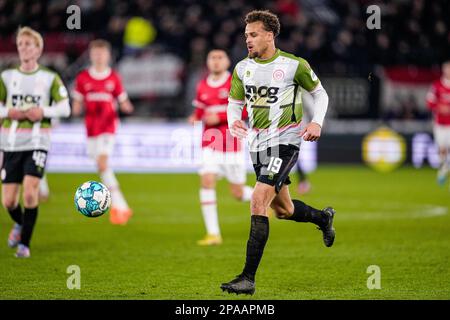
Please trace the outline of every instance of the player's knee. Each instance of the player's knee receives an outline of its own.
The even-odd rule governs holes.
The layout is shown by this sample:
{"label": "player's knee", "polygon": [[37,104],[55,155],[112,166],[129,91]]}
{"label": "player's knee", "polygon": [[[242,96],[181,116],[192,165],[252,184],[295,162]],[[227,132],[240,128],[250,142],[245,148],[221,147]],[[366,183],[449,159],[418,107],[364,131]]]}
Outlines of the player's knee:
{"label": "player's knee", "polygon": [[230,188],[232,196],[238,200],[241,200],[243,197],[243,187],[241,186],[231,186]]}
{"label": "player's knee", "polygon": [[108,169],[107,160],[102,157],[99,157],[97,160],[97,168],[100,173],[102,173],[106,171]]}
{"label": "player's knee", "polygon": [[215,187],[215,177],[211,175],[203,175],[201,178],[201,187],[205,189],[214,189]]}
{"label": "player's knee", "polygon": [[13,209],[18,206],[18,202],[16,198],[17,197],[3,197],[2,200],[2,204],[4,208],[8,210],[9,209]]}
{"label": "player's knee", "polygon": [[275,214],[278,219],[288,219],[292,214],[294,209],[292,205],[292,207],[290,207],[279,205],[271,205],[271,207],[274,211]]}
{"label": "player's knee", "polygon": [[274,209],[275,214],[278,219],[288,219],[291,215],[291,213],[283,208],[279,207],[276,209]]}
{"label": "player's knee", "polygon": [[266,211],[266,209],[267,209],[265,204],[264,197],[261,196],[257,194],[253,194],[251,201],[251,212],[253,213],[260,214]]}
{"label": "player's knee", "polygon": [[32,189],[31,188],[27,190],[24,190],[23,195],[24,206],[29,208],[36,207],[38,204],[38,190]]}
{"label": "player's knee", "polygon": [[214,189],[215,187],[215,182],[211,180],[202,180],[201,187],[205,189]]}

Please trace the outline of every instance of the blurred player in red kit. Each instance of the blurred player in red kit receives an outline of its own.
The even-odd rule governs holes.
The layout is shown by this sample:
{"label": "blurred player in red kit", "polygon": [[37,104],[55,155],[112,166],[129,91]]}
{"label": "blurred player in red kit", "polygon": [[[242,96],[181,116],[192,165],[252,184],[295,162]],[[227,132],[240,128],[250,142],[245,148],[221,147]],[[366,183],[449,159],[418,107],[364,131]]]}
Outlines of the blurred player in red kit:
{"label": "blurred player in red kit", "polygon": [[110,223],[125,225],[132,213],[121,191],[115,175],[108,162],[113,150],[116,130],[118,123],[117,107],[116,100],[119,102],[120,110],[125,113],[133,112],[133,107],[123,87],[120,77],[117,72],[110,68],[109,63],[111,59],[111,48],[109,43],[99,39],[91,42],[89,46],[89,54],[91,65],[88,69],[81,71],[76,77],[73,95],[73,116],[81,115],[84,105],[85,115],[85,122],[87,133],[87,151],[89,156],[95,160],[101,180],[110,190],[112,199],[112,206],[110,214]]}
{"label": "blurred player in red kit", "polygon": [[448,177],[450,163],[449,151],[450,153],[450,60],[448,60],[442,64],[442,77],[433,83],[427,95],[427,104],[433,113],[433,117],[434,123],[433,128],[435,141],[439,148],[440,164],[437,177],[439,184],[443,185],[446,181]]}
{"label": "blurred player in red kit", "polygon": [[[204,125],[202,140],[202,163],[199,173],[201,177],[200,202],[207,233],[203,239],[198,241],[198,245],[218,245],[222,243],[222,239],[219,226],[216,199],[216,180],[223,175],[229,182],[232,195],[240,201],[250,201],[253,188],[245,185],[246,179],[246,171],[245,158],[240,140],[231,136],[228,130],[227,113],[228,97],[231,85],[231,75],[228,70],[230,63],[227,53],[223,50],[215,49],[209,52],[207,58],[207,67],[210,74],[198,83],[196,97],[193,102],[195,109],[194,113],[189,117],[189,122],[202,121]],[[246,112],[244,108],[243,117],[246,118]]]}

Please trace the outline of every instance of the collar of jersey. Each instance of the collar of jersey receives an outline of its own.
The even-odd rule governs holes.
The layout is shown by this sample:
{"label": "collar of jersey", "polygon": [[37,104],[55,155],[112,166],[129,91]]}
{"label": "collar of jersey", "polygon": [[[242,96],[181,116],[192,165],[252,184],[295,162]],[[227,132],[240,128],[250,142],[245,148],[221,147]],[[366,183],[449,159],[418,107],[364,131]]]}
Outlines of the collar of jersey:
{"label": "collar of jersey", "polygon": [[280,54],[280,49],[277,49],[275,53],[271,58],[263,60],[264,59],[254,58],[254,61],[258,63],[265,64],[269,63],[275,60]]}
{"label": "collar of jersey", "polygon": [[225,84],[227,81],[230,75],[230,71],[226,71],[220,79],[216,80],[212,80],[212,76],[210,74],[206,79],[207,83],[210,87],[217,88]]}
{"label": "collar of jersey", "polygon": [[27,75],[31,75],[36,73],[41,70],[41,67],[38,63],[38,68],[36,70],[29,72],[22,71],[20,68],[20,65],[16,67],[17,71],[23,74]]}
{"label": "collar of jersey", "polygon": [[101,72],[96,71],[93,67],[89,67],[88,72],[91,77],[96,80],[103,80],[110,76],[111,72],[112,71],[110,67]]}

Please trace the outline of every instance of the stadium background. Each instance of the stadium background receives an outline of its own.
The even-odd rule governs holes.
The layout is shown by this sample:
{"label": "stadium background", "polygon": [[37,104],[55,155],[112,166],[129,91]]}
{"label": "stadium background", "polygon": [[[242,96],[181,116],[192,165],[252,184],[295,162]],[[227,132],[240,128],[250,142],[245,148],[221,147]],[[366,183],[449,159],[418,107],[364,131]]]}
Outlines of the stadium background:
{"label": "stadium background", "polygon": [[[372,31],[366,26],[368,1],[294,1],[290,0],[245,2],[241,1],[98,1],[0,1],[1,69],[17,62],[14,33],[19,25],[30,25],[45,34],[45,52],[40,62],[61,74],[66,84],[71,88],[76,73],[88,64],[86,50],[89,40],[100,37],[112,42],[114,50],[114,65],[121,73],[127,90],[137,110],[132,117],[124,120],[115,155],[115,168],[124,171],[193,171],[199,160],[193,155],[185,154],[189,144],[195,141],[195,131],[185,124],[176,127],[189,136],[191,141],[184,141],[184,147],[177,141],[162,145],[154,132],[127,124],[146,122],[159,122],[156,132],[161,132],[161,122],[182,122],[192,111],[192,101],[197,81],[205,75],[205,58],[208,50],[214,47],[225,48],[230,55],[233,65],[247,54],[245,44],[242,38],[243,14],[256,7],[271,9],[280,15],[283,31],[276,43],[281,49],[301,56],[308,60],[322,80],[331,99],[323,139],[311,156],[321,162],[361,162],[363,158],[362,142],[364,135],[386,124],[406,138],[406,161],[419,166],[426,164],[437,167],[436,150],[431,137],[431,116],[425,105],[425,94],[431,82],[440,76],[440,64],[449,54],[449,23],[444,14],[449,8],[449,1],[385,1],[377,2],[381,9],[382,29]],[[55,131],[53,149],[48,171],[95,170],[85,156],[84,137],[81,133],[74,139],[73,132],[81,132],[81,128],[64,127]],[[75,3],[81,10],[81,29],[69,30],[67,26],[68,7]],[[167,165],[167,159],[173,158],[174,147],[180,148],[184,158],[191,158],[191,166]],[[400,153],[396,148],[389,150],[389,143],[373,151],[374,162],[381,159],[379,153]],[[143,159],[147,159],[145,167],[136,166]],[[308,171],[317,165],[313,163],[304,167]],[[175,127],[167,127],[168,132],[173,131]],[[72,118],[71,123],[80,121]],[[66,160],[72,155],[73,161]]]}
{"label": "stadium background", "polygon": [[[431,116],[425,105],[425,95],[432,81],[440,77],[440,63],[450,56],[450,5],[448,1],[400,0],[395,1],[293,0],[263,1],[174,1],[170,0],[102,1],[19,1],[0,0],[0,70],[16,63],[15,32],[20,25],[27,25],[44,34],[45,46],[40,63],[57,71],[70,89],[76,73],[88,64],[86,49],[90,40],[103,37],[113,45],[114,61],[136,110],[132,116],[123,116],[112,164],[119,171],[124,191],[136,213],[134,221],[121,231],[111,230],[106,220],[86,221],[75,214],[71,202],[72,192],[84,179],[95,178],[93,164],[86,156],[84,131],[81,119],[69,119],[55,125],[48,165],[51,199],[43,208],[36,236],[36,266],[32,268],[11,262],[10,252],[1,248],[0,298],[226,298],[195,272],[190,276],[208,289],[194,294],[185,288],[163,288],[156,278],[165,279],[165,272],[176,272],[177,264],[192,263],[192,268],[205,269],[202,259],[216,260],[229,273],[233,264],[215,252],[192,248],[195,238],[203,233],[197,196],[198,136],[200,128],[187,125],[196,83],[206,73],[205,58],[210,48],[225,48],[234,64],[247,54],[243,34],[245,13],[255,8],[267,8],[280,15],[282,29],[276,45],[308,60],[331,97],[322,138],[319,143],[303,144],[301,165],[312,175],[313,191],[308,200],[321,205],[329,201],[337,206],[342,218],[337,232],[343,243],[332,254],[333,260],[316,248],[297,248],[302,241],[291,236],[285,243],[272,244],[267,250],[294,266],[299,254],[306,268],[324,267],[330,276],[341,279],[328,286],[322,278],[318,288],[311,289],[317,279],[310,270],[294,282],[303,288],[299,294],[286,290],[273,293],[270,287],[263,287],[257,298],[345,298],[449,298],[449,199],[448,188],[438,188],[434,181],[437,155],[431,132]],[[220,214],[226,241],[221,253],[239,265],[242,252],[248,230],[247,206],[233,202],[225,186],[221,184]],[[89,289],[79,293],[65,289],[64,272],[70,258],[79,255],[80,245],[86,250],[79,258],[88,270],[116,266],[117,275],[109,274],[113,284],[101,279],[101,270],[92,271],[91,280],[96,279]],[[371,263],[389,267],[388,276],[394,285],[376,293],[365,288],[365,268]],[[124,258],[137,262],[148,275],[145,294],[136,293],[143,278],[130,280],[126,275],[130,268],[117,262]],[[46,262],[56,264],[62,274],[57,281],[50,271],[33,285],[20,272],[29,272],[39,278],[38,268],[48,269]],[[381,29],[369,30],[366,25],[368,5],[381,7]],[[81,30],[67,29],[68,7],[73,3],[81,8]],[[271,239],[288,232],[295,235],[295,226],[276,224]],[[5,237],[10,226],[6,214],[1,214],[0,237]],[[317,233],[307,230],[302,237],[309,247],[316,243]],[[98,255],[109,255],[109,250],[119,250],[101,262],[91,260]],[[214,278],[224,270],[214,265],[207,274]],[[260,278],[276,286],[269,271]],[[189,261],[179,257],[180,248],[190,254]],[[269,260],[270,252],[264,259],[267,266],[282,267]],[[370,162],[373,168],[391,173],[379,173],[367,167],[363,161]],[[296,250],[283,253],[286,244],[297,246]],[[159,238],[172,237],[165,248]],[[176,236],[170,235],[174,223],[178,227]],[[117,236],[129,239],[113,245]],[[152,245],[152,250],[140,247],[143,243]],[[74,171],[88,173],[80,175],[66,174]],[[101,235],[100,239],[91,239],[92,233]],[[163,173],[140,175],[129,172]],[[73,231],[69,236],[63,231],[64,227]],[[148,263],[165,268],[149,268]],[[250,183],[255,179],[249,170]],[[290,283],[288,277],[280,283]]]}

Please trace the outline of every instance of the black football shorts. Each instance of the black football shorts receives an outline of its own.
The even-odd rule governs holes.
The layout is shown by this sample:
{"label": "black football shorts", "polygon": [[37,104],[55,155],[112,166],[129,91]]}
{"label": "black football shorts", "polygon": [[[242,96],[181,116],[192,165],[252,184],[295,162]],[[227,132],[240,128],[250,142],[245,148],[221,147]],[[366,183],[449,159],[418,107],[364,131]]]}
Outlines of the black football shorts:
{"label": "black football shorts", "polygon": [[257,177],[257,181],[274,186],[277,193],[281,190],[283,184],[289,185],[291,182],[289,176],[291,170],[297,161],[299,153],[299,147],[292,145],[278,145],[259,152],[250,152],[250,154],[255,172]]}
{"label": "black football shorts", "polygon": [[0,175],[1,177],[2,183],[22,183],[24,175],[34,176],[40,178],[44,175],[45,168],[47,157],[47,151],[43,150],[31,150],[29,151],[20,151],[8,152],[10,151],[3,152],[3,161]]}

